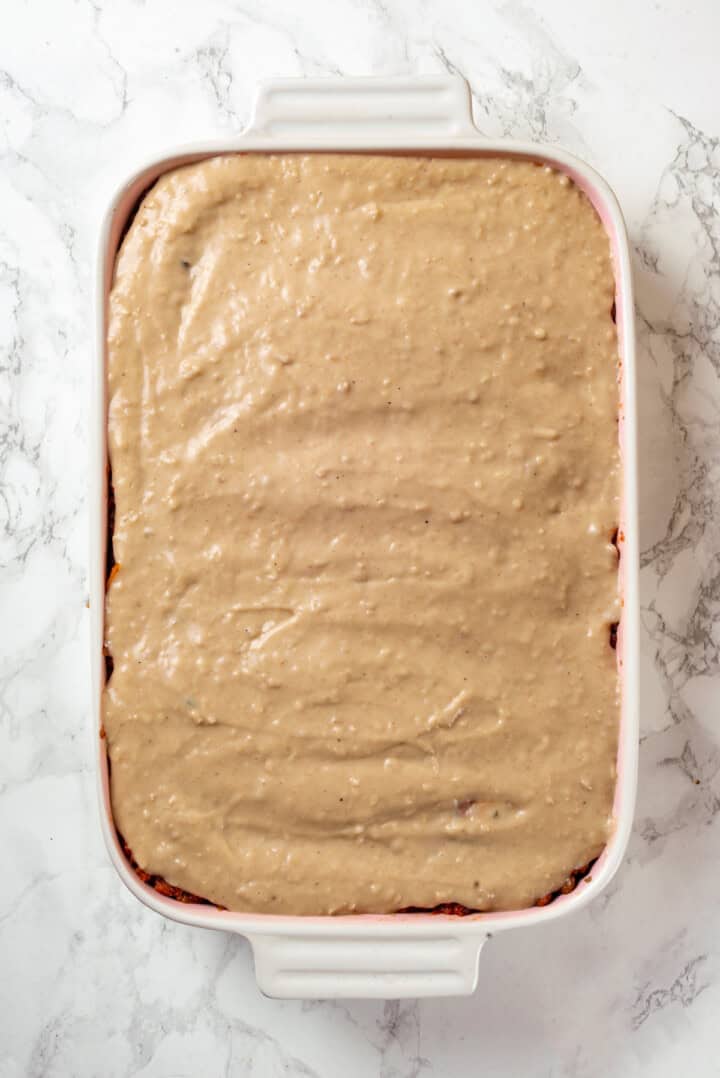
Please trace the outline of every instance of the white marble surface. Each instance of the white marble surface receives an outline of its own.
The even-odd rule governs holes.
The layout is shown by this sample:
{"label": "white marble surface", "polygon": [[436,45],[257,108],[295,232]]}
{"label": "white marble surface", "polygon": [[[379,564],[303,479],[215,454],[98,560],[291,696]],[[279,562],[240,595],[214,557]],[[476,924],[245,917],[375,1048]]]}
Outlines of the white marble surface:
{"label": "white marble surface", "polygon": [[[0,850],[0,1077],[282,1075],[405,1078],[412,1076],[663,1076],[720,1074],[720,384],[720,7],[715,0],[677,2],[537,0],[484,3],[459,0],[205,1],[157,0],[19,0],[4,7],[0,43],[0,560]],[[123,890],[107,860],[98,832],[88,717],[86,538],[87,398],[91,363],[91,265],[101,207],[110,187],[133,161],[168,144],[237,130],[247,117],[255,80],[273,74],[432,72],[457,69],[470,79],[481,131],[555,141],[586,158],[610,179],[626,212],[636,256],[640,379],[643,644],[641,784],[636,829],[625,865],[609,890],[590,910],[542,931],[510,934],[491,942],[482,955],[480,987],[473,999],[401,1003],[277,1003],[257,994],[247,946],[235,939],[175,926],[148,912]]]}

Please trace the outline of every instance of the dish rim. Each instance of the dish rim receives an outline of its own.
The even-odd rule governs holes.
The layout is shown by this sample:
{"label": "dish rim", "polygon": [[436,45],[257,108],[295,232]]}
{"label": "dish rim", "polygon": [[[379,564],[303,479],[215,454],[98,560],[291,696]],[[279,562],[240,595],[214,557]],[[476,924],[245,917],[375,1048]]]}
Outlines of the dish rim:
{"label": "dish rim", "polygon": [[[472,124],[467,86],[463,80],[438,77],[430,79],[276,80],[261,85],[250,125],[238,135],[172,148],[134,168],[114,191],[103,217],[98,252],[95,295],[97,339],[91,417],[90,518],[90,585],[93,736],[97,739],[99,792],[102,833],[112,862],[124,884],[147,907],[184,924],[230,930],[252,938],[290,932],[308,937],[347,937],[347,933],[414,938],[435,937],[443,924],[459,937],[484,938],[501,930],[549,922],[584,907],[607,886],[621,863],[631,832],[636,791],[639,723],[638,706],[638,574],[636,374],[631,266],[627,233],[618,202],[608,184],[594,169],[565,151],[538,143],[485,139]],[[166,897],[141,881],[121,850],[110,803],[108,762],[102,722],[101,698],[105,680],[103,652],[108,479],[106,362],[107,302],[116,256],[127,221],[141,196],[161,174],[179,166],[218,155],[253,152],[334,152],[454,155],[530,159],[567,174],[587,195],[600,216],[611,243],[615,277],[616,317],[620,363],[619,429],[622,487],[619,535],[619,586],[622,610],[616,646],[622,693],[612,834],[590,873],[569,893],[542,907],[468,914],[414,913],[323,915],[316,916],[234,912]],[[451,93],[448,129],[425,135],[402,117],[389,125],[369,119],[367,128],[335,130],[333,117],[325,124],[317,117],[305,126],[294,116],[285,135],[276,131],[262,111],[274,94],[306,93],[309,86],[328,96],[347,92],[348,85],[364,92],[372,82],[381,95],[410,94],[423,83]],[[467,116],[462,116],[456,102],[467,97]]]}

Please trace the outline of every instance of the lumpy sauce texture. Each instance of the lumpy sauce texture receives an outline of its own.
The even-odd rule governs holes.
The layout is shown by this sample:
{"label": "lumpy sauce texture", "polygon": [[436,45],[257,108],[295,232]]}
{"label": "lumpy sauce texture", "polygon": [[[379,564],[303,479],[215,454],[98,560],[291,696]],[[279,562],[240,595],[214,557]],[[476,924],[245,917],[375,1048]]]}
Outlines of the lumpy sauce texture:
{"label": "lumpy sauce texture", "polygon": [[109,302],[109,440],[116,514],[113,542],[118,569],[107,592],[106,637],[114,668],[103,697],[115,820],[141,868],[230,909],[301,914],[382,911],[457,902],[474,909],[510,909],[530,904],[602,851],[611,825],[619,713],[617,675],[608,627],[618,619],[617,558],[611,539],[618,518],[617,339],[611,315],[614,283],[608,238],[589,201],[566,177],[533,163],[508,159],[286,154],[219,157],[165,174],[144,199],[122,245]]}

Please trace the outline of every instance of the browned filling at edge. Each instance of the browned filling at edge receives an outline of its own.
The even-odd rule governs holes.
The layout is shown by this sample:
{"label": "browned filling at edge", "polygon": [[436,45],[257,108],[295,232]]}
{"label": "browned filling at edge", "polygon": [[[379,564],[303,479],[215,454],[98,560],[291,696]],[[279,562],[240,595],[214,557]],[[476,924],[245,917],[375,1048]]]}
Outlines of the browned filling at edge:
{"label": "browned filling at edge", "polygon": [[[146,873],[136,862],[129,847],[120,832],[116,830],[121,847],[130,866],[143,883],[151,887],[162,895],[182,903],[208,905],[221,910],[226,909],[203,897],[195,895],[169,883],[163,877]],[[584,878],[591,879],[588,875],[596,862],[596,859],[578,869],[573,870],[560,888],[541,897],[534,904],[538,907],[544,907],[562,895],[570,894]],[[467,916],[484,912],[470,908],[458,903],[443,903],[431,908],[427,908],[411,906],[395,911],[399,913],[428,914],[454,916]]]}

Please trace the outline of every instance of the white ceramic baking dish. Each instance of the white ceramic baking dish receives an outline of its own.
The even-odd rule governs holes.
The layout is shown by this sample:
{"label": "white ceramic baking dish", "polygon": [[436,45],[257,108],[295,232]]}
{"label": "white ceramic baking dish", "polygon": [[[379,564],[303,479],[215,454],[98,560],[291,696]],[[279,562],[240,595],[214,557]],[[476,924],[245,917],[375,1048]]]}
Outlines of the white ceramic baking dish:
{"label": "white ceramic baking dish", "polygon": [[[632,286],[627,238],[620,210],[611,189],[591,168],[564,152],[539,145],[486,140],[473,125],[469,88],[463,80],[444,77],[289,80],[270,81],[259,88],[249,127],[239,136],[176,149],[134,171],[112,198],[103,223],[97,280],[97,359],[93,409],[91,587],[93,707],[103,834],[113,863],[130,892],[155,911],[185,924],[240,933],[252,943],[258,985],[265,994],[278,997],[375,997],[388,998],[468,994],[476,987],[480,949],[491,936],[516,927],[539,926],[584,907],[606,886],[621,862],[631,829],[636,783],[638,728],[638,580],[635,373]],[[616,646],[622,681],[622,709],[613,833],[601,857],[575,890],[542,907],[461,917],[432,914],[359,915],[332,917],[301,917],[231,913],[203,904],[186,904],[163,896],[140,880],[123,854],[112,819],[106,749],[101,733],[101,694],[104,683],[103,632],[107,531],[106,358],[106,309],[115,256],[123,231],[138,200],[159,175],[176,166],[219,153],[254,151],[411,151],[513,156],[543,161],[566,173],[587,193],[603,221],[611,240],[616,278],[616,310],[622,364],[620,432],[624,479],[619,541],[623,612]]]}

